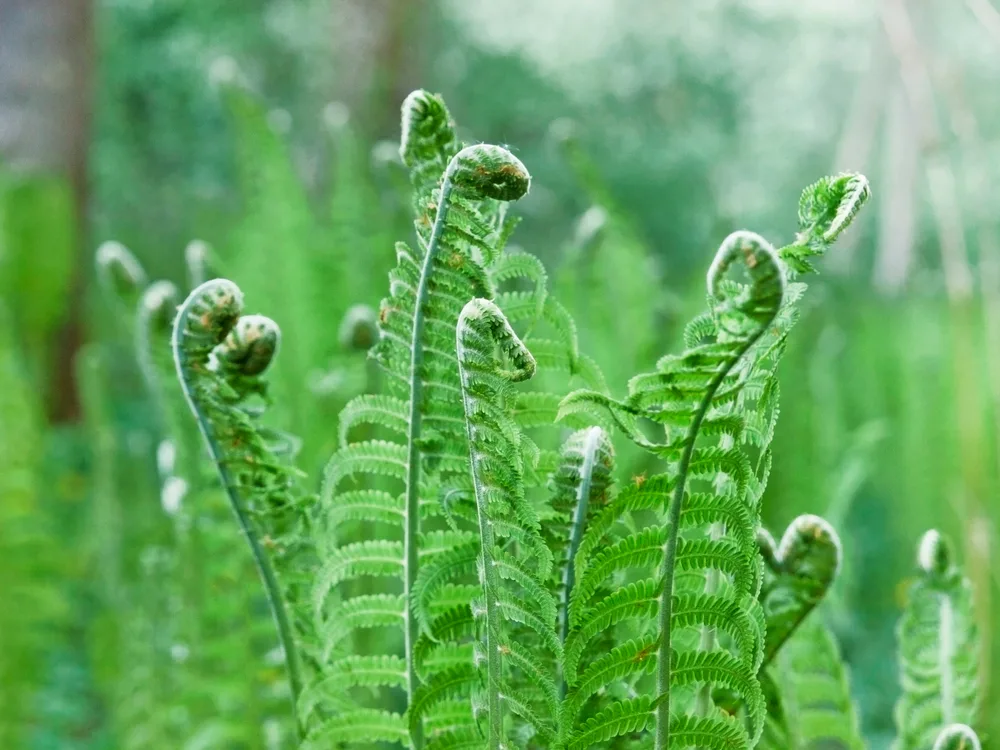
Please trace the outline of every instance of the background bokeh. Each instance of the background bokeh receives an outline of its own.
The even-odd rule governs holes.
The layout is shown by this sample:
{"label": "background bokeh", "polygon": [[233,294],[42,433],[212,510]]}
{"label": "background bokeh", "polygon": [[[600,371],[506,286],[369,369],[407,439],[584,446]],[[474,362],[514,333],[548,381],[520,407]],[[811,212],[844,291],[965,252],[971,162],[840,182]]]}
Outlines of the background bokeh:
{"label": "background bokeh", "polygon": [[[375,306],[386,291],[394,240],[410,237],[406,180],[396,155],[399,103],[416,86],[443,93],[466,139],[508,144],[534,175],[514,241],[542,257],[580,328],[582,344],[621,392],[628,376],[678,344],[680,323],[702,304],[704,269],[719,240],[734,228],[752,228],[779,243],[791,240],[799,191],[823,174],[849,169],[867,173],[875,196],[859,223],[828,259],[781,369],[782,407],[765,515],[775,531],[803,511],[826,515],[842,532],[847,561],[829,612],[852,670],[854,692],[873,748],[889,746],[896,686],[894,628],[920,533],[935,525],[957,540],[977,598],[982,633],[987,743],[1000,732],[1000,656],[992,624],[1000,610],[1000,140],[1000,14],[993,0],[709,0],[673,4],[644,0],[199,0],[0,0],[0,748],[154,748],[142,723],[183,721],[183,705],[161,718],[169,664],[185,658],[187,644],[157,641],[156,624],[174,604],[155,594],[171,574],[172,517],[161,505],[155,462],[157,419],[135,364],[128,324],[97,288],[92,257],[99,242],[116,239],[135,251],[151,276],[184,284],[184,248],[193,238],[208,242],[218,268],[241,285],[251,306],[281,322],[285,344],[275,371],[276,423],[303,438],[300,467],[315,478],[335,445],[338,407],[366,385],[364,364],[337,340],[341,319],[357,302]],[[251,600],[239,635],[251,640],[265,613]],[[239,559],[229,581],[253,588],[253,569]],[[220,744],[210,735],[184,747],[264,747],[268,744]],[[621,479],[646,471],[638,456],[625,457]]]}

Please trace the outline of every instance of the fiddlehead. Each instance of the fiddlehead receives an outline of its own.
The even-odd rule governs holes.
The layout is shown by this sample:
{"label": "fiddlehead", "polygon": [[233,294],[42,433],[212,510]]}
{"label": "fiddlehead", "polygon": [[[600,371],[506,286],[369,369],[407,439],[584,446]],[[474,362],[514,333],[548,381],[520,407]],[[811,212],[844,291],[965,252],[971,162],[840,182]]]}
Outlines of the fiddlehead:
{"label": "fiddlehead", "polygon": [[950,545],[938,531],[930,530],[921,539],[918,554],[918,579],[909,592],[908,602],[898,628],[902,694],[896,705],[895,714],[898,734],[895,746],[897,750],[920,750],[932,746],[943,728],[956,723],[973,724],[977,713],[978,669],[978,637],[975,625],[970,584],[952,560]]}
{"label": "fiddlehead", "polygon": [[260,524],[270,513],[294,502],[290,475],[260,434],[244,404],[247,396],[264,392],[260,377],[277,351],[278,329],[274,322],[260,316],[241,317],[243,302],[241,290],[230,281],[220,279],[207,282],[192,291],[179,311],[174,325],[172,345],[176,370],[186,398],[219,473],[232,508],[254,556],[274,618],[288,674],[293,700],[297,700],[302,684],[297,646],[284,590],[279,583],[271,553],[267,552],[261,539]]}
{"label": "fiddlehead", "polygon": [[98,280],[105,292],[123,304],[127,308],[131,309],[147,284],[147,275],[136,257],[121,243],[114,241],[108,241],[101,244],[96,251],[95,260]]}
{"label": "fiddlehead", "polygon": [[776,548],[769,534],[762,530],[758,538],[765,566],[764,581],[759,598],[763,606],[766,619],[766,633],[764,666],[768,665],[782,646],[823,598],[836,578],[841,558],[841,545],[836,531],[822,518],[811,515],[803,515],[792,521]]}
{"label": "fiddlehead", "polygon": [[863,175],[852,173],[843,173],[835,176],[822,178],[804,190],[799,201],[799,230],[794,243],[782,248],[780,252],[781,257],[794,273],[807,273],[815,270],[810,259],[823,254],[852,222],[871,195],[869,183]]}
{"label": "fiddlehead", "polygon": [[[457,325],[457,350],[480,541],[478,565],[482,589],[482,603],[472,605],[483,635],[475,656],[485,664],[484,680],[487,746],[494,750],[507,746],[504,713],[509,709],[530,723],[541,739],[553,736],[554,723],[538,710],[555,713],[555,685],[545,673],[534,674],[527,666],[539,657],[537,651],[531,655],[513,635],[513,625],[519,623],[531,632],[530,638],[558,652],[559,644],[555,637],[555,603],[544,587],[548,572],[543,561],[537,561],[534,570],[504,551],[504,539],[517,541],[529,549],[540,540],[540,524],[532,508],[525,501],[522,473],[520,435],[505,409],[510,398],[511,384],[529,379],[535,372],[535,361],[497,307],[486,299],[474,299],[464,306]],[[541,708],[532,707],[532,698],[516,693],[504,676],[503,663],[505,656],[536,679],[535,686],[542,694]],[[503,585],[504,579],[516,585]]]}

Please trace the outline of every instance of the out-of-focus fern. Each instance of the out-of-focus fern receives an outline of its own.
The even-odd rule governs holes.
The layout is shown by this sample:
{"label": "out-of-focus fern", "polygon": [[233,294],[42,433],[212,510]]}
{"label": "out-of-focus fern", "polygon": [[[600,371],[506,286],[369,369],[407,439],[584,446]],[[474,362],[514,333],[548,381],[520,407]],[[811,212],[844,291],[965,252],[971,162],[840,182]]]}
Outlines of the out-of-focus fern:
{"label": "out-of-focus fern", "polygon": [[53,582],[58,574],[58,551],[42,507],[38,478],[42,449],[40,408],[15,343],[6,309],[0,305],[0,500],[0,595],[5,603],[0,608],[0,630],[3,634],[3,647],[0,651],[0,747],[27,747],[32,730],[39,722],[37,698],[44,671],[44,657],[51,647],[66,604]]}
{"label": "out-of-focus fern", "polygon": [[793,520],[777,546],[767,532],[761,528],[758,539],[765,566],[764,581],[760,595],[766,618],[766,634],[764,664],[769,664],[783,644],[823,598],[835,580],[840,565],[841,553],[840,540],[835,530],[821,517],[806,515]]}
{"label": "out-of-focus fern", "polygon": [[932,750],[981,750],[981,744],[978,736],[972,728],[963,724],[953,724],[942,730],[934,744]]}
{"label": "out-of-focus fern", "polygon": [[865,744],[861,736],[856,709],[850,695],[849,678],[835,641],[815,614],[805,620],[783,646],[770,673],[780,693],[780,706],[769,707],[768,720],[778,722],[784,731],[781,744],[762,742],[759,747],[776,750],[864,750]]}
{"label": "out-of-focus fern", "polygon": [[[843,228],[840,202],[856,183],[867,196],[867,183],[859,176],[845,175],[823,181],[806,190],[800,214],[801,231],[794,244],[777,251],[756,234],[736,232],[721,245],[708,275],[710,314],[694,319],[685,333],[686,353],[662,359],[656,372],[634,377],[624,402],[593,392],[574,393],[563,402],[562,413],[606,411],[635,443],[667,462],[669,471],[623,491],[588,531],[576,559],[578,584],[570,606],[573,631],[567,640],[565,666],[570,688],[564,713],[569,748],[653,728],[656,746],[753,747],[763,731],[764,699],[757,676],[764,654],[764,616],[757,598],[762,573],[755,539],[759,525],[759,504],[770,464],[769,446],[778,410],[774,370],[804,285],[786,286],[785,277],[808,268],[803,259],[822,252]],[[589,639],[622,620],[638,620],[640,637],[632,637],[609,654],[595,654],[585,661]],[[733,691],[743,705],[742,717],[729,716],[713,704],[712,688]],[[652,575],[599,598],[594,596],[599,586],[631,570]],[[638,511],[658,520],[639,531],[616,531],[616,526]],[[651,439],[640,426],[640,417],[662,425],[664,440]],[[745,283],[723,277],[737,260],[748,273]],[[629,690],[602,692],[609,681],[624,681]],[[790,259],[798,259],[794,270],[784,267]]]}
{"label": "out-of-focus fern", "polygon": [[[918,579],[910,589],[907,606],[898,628],[902,692],[895,711],[898,733],[895,750],[921,750],[932,747],[943,729],[953,724],[975,725],[977,711],[978,667],[978,639],[972,607],[970,584],[953,561],[950,545],[938,531],[930,530],[921,539],[918,554]],[[948,742],[959,743],[960,734]]]}
{"label": "out-of-focus fern", "polygon": [[276,394],[275,407],[286,427],[304,439],[301,461],[310,469],[318,467],[328,424],[337,411],[316,408],[314,393],[307,386],[311,374],[328,366],[328,357],[336,351],[336,330],[315,313],[327,308],[331,299],[342,311],[353,301],[349,279],[318,272],[326,267],[312,261],[325,253],[323,228],[312,211],[304,185],[296,173],[287,144],[273,127],[264,104],[237,80],[220,81],[220,89],[235,135],[242,201],[241,217],[226,247],[218,248],[228,276],[237,280],[248,296],[269,309],[281,311],[285,343],[280,364],[271,375]]}

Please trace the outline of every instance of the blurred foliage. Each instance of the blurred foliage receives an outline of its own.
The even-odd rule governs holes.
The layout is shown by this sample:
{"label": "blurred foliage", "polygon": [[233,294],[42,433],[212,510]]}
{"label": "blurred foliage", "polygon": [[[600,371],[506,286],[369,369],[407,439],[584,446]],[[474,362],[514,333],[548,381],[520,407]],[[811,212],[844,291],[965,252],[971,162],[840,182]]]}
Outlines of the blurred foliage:
{"label": "blurred foliage", "polygon": [[[802,185],[831,168],[865,169],[879,203],[818,285],[782,366],[782,416],[776,436],[776,467],[765,502],[768,525],[780,529],[801,512],[824,512],[841,528],[848,562],[827,612],[848,662],[865,732],[875,747],[887,747],[897,667],[887,658],[917,537],[934,524],[962,543],[978,602],[992,692],[986,706],[998,706],[1000,648],[989,637],[999,616],[1000,352],[995,200],[1000,55],[976,4],[912,3],[911,20],[928,73],[936,134],[908,131],[889,115],[891,101],[907,95],[892,37],[894,2],[698,2],[665,9],[656,4],[590,0],[584,13],[568,0],[510,2],[502,14],[484,0],[425,0],[420,24],[395,43],[419,50],[413,82],[444,93],[471,133],[493,142],[510,142],[536,178],[516,241],[545,259],[559,295],[581,326],[581,342],[617,384],[678,341],[677,325],[701,300],[703,262],[717,239],[738,224],[791,241],[786,210]],[[303,436],[300,464],[313,475],[336,443],[336,414],[349,396],[376,386],[361,354],[346,351],[337,337],[342,318],[357,302],[375,306],[393,262],[392,239],[409,234],[398,166],[373,111],[357,70],[383,63],[376,52],[349,58],[377,12],[401,12],[391,3],[259,0],[249,3],[111,0],[97,4],[97,58],[87,247],[113,237],[132,247],[154,278],[184,278],[183,248],[194,237],[210,243],[220,271],[238,280],[260,312],[279,318],[287,336],[274,378],[277,406],[270,420]],[[142,714],[143,701],[171,701],[171,686],[156,681],[136,691],[121,670],[156,670],[169,660],[175,633],[150,634],[163,610],[254,582],[248,559],[221,559],[229,520],[218,499],[204,501],[210,523],[203,539],[183,538],[163,511],[155,459],[157,428],[134,356],[129,317],[90,294],[88,323],[96,345],[78,361],[87,414],[85,426],[46,432],[40,417],[52,337],[63,321],[74,236],[71,193],[58,178],[4,174],[0,178],[0,487],[0,583],[4,593],[0,746],[126,747],[127,710]],[[972,288],[956,296],[941,269],[949,218],[956,223]],[[226,607],[182,626],[243,632]],[[955,193],[944,214],[930,167],[944,167]],[[219,568],[202,570],[186,557],[162,561],[154,550],[194,550]],[[618,464],[622,482],[647,470],[642,457],[623,452]],[[183,567],[184,591],[164,591],[162,564]],[[912,178],[891,157],[893,144],[911,144]],[[903,282],[887,288],[879,275],[892,264],[903,268]],[[224,605],[263,613],[262,603],[248,594]],[[237,717],[240,695],[221,697],[221,713]],[[219,669],[208,656],[190,674]],[[927,121],[923,113],[907,109],[906,122]],[[986,715],[997,737],[1000,714]],[[130,746],[153,747],[140,735]]]}

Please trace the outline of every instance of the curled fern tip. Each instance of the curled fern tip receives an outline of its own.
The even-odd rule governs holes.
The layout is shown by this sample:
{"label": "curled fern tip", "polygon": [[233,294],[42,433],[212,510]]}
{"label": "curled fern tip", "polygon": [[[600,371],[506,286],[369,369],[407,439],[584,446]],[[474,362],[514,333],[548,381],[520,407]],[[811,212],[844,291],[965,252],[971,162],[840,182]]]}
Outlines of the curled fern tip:
{"label": "curled fern tip", "polygon": [[455,156],[452,177],[456,189],[472,197],[482,197],[505,201],[518,200],[528,192],[530,185],[530,176],[524,164],[508,150],[496,145],[481,144],[467,147]]}
{"label": "curled fern tip", "polygon": [[220,354],[229,366],[248,376],[258,375],[264,372],[271,363],[276,355],[280,342],[280,329],[272,319],[261,315],[248,315],[241,317],[224,342]]}
{"label": "curled fern tip", "polygon": [[951,567],[951,554],[950,545],[940,532],[932,529],[926,532],[920,542],[918,550],[918,564],[921,570],[927,574],[944,575]]}

